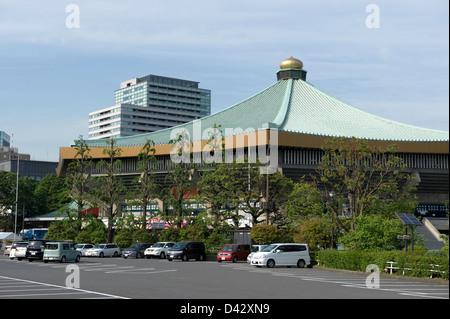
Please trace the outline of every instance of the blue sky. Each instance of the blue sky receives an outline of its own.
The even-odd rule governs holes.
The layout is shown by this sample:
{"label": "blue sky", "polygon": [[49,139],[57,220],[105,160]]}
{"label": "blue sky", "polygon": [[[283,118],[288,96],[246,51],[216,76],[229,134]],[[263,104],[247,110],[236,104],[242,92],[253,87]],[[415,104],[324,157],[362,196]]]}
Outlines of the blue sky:
{"label": "blue sky", "polygon": [[[393,120],[418,126],[449,131],[449,2],[440,0],[420,1],[368,1],[240,0],[131,0],[127,1],[95,0],[0,0],[0,130],[14,136],[14,146],[36,160],[58,161],[60,146],[66,146],[80,135],[88,138],[88,113],[114,104],[114,92],[122,82],[132,78],[153,74],[199,81],[200,87],[212,90],[212,113],[217,112],[259,92],[275,82],[279,64],[283,59],[293,56],[303,61],[308,82],[339,99],[365,111]],[[72,12],[66,12],[66,7],[73,3],[79,7],[80,28],[68,28],[65,21]],[[379,28],[367,28],[366,19],[374,12],[365,12],[370,3],[379,7]]]}

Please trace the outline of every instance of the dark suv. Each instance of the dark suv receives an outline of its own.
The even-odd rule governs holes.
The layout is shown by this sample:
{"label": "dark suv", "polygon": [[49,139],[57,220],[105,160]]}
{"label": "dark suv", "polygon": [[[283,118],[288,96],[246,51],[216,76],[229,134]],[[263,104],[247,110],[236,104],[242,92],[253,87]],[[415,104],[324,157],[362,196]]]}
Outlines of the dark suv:
{"label": "dark suv", "polygon": [[180,259],[183,261],[187,261],[190,259],[194,258],[197,260],[202,261],[206,259],[205,244],[202,242],[186,241],[184,242],[178,242],[169,249],[167,254],[167,258],[170,262],[174,259]]}
{"label": "dark suv", "polygon": [[43,260],[43,255],[45,246],[47,242],[52,242],[52,240],[38,239],[34,239],[36,240],[30,240],[28,243],[26,253],[26,257],[30,262],[34,260]]}

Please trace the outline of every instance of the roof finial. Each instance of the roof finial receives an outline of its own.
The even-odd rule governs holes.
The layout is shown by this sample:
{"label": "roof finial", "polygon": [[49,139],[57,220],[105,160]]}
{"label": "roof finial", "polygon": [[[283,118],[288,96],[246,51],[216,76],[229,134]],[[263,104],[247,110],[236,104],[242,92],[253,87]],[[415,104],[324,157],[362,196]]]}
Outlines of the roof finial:
{"label": "roof finial", "polygon": [[297,69],[301,70],[303,67],[303,62],[291,56],[290,58],[283,60],[280,64],[280,69]]}

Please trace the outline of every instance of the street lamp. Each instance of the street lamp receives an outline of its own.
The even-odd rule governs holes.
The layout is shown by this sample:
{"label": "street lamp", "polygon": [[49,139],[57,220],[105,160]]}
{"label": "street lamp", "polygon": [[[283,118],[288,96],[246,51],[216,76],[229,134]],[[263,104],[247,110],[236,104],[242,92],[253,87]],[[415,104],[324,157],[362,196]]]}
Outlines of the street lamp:
{"label": "street lamp", "polygon": [[[332,250],[334,246],[334,237],[333,220],[333,210],[331,210],[331,244],[330,246]],[[330,198],[330,205],[333,205],[334,201],[334,199],[335,195],[336,195],[334,191],[330,191],[330,193],[328,194]]]}

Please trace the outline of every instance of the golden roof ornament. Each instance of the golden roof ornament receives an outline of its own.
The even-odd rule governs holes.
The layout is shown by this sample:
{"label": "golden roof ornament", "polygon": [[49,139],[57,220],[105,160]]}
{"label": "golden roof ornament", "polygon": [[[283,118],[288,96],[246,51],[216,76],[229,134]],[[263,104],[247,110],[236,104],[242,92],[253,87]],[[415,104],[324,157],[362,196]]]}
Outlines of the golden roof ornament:
{"label": "golden roof ornament", "polygon": [[290,58],[283,60],[280,64],[280,69],[297,69],[301,70],[303,67],[303,62],[291,56]]}

